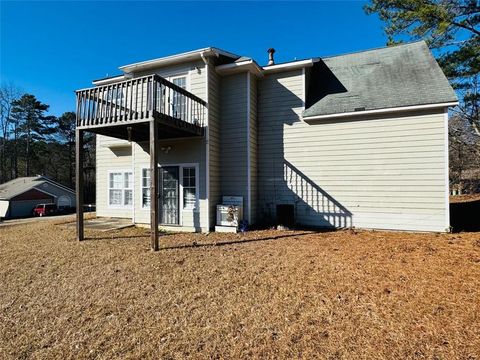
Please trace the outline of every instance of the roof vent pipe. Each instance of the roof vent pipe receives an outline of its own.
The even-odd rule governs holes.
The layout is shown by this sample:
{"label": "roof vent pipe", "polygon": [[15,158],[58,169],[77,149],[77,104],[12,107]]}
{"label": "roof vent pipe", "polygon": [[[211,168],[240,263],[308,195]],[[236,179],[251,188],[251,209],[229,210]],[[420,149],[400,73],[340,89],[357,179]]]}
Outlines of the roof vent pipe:
{"label": "roof vent pipe", "polygon": [[267,51],[269,55],[268,66],[273,65],[275,64],[274,60],[274,56],[275,50],[274,48],[269,48]]}

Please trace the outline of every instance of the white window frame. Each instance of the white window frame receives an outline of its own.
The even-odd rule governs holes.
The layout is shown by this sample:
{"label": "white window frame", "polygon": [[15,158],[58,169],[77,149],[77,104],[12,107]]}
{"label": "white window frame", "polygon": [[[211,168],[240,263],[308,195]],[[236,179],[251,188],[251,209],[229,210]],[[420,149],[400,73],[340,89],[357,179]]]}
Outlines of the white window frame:
{"label": "white window frame", "polygon": [[[151,186],[151,174],[150,167],[142,167],[141,170],[141,184],[140,188],[141,198],[141,208],[147,210],[145,209],[150,209],[150,205],[145,205],[143,201],[143,190],[146,188],[150,188]],[[148,186],[144,186],[143,183],[144,176],[143,175],[144,171],[146,171],[149,175],[148,177],[149,181]]]}
{"label": "white window frame", "polygon": [[[107,170],[107,207],[111,209],[132,209],[133,207],[134,201],[133,197],[135,196],[134,187],[135,186],[134,181],[134,173],[132,169],[117,169],[113,170]],[[122,188],[116,189],[110,188],[110,175],[113,173],[122,173]],[[121,190],[121,205],[112,205],[110,202],[110,190]],[[132,204],[128,205],[125,205],[125,190],[132,190]],[[132,175],[131,187],[127,188],[125,186],[125,173],[131,173]]]}
{"label": "white window frame", "polygon": [[[162,164],[157,166],[162,167],[179,166],[179,210],[180,218],[179,220],[180,224],[183,224],[182,213],[185,212],[200,212],[200,208],[199,203],[200,199],[199,194],[200,187],[199,186],[200,173],[199,168],[199,163],[173,163],[169,164]],[[183,168],[195,168],[195,176],[196,174],[195,183],[195,189],[196,203],[194,208],[184,208],[183,199]],[[142,210],[149,210],[150,206],[144,206],[143,201],[143,191],[142,194]],[[144,169],[148,171],[151,169],[148,167],[142,167],[142,173]],[[143,173],[142,175],[142,190],[143,188]]]}
{"label": "white window frame", "polygon": [[[190,92],[190,72],[182,72],[174,75],[168,76],[167,80],[173,83],[175,79],[185,78],[185,90],[189,92]],[[173,101],[168,104],[170,113],[173,113],[174,108],[173,105]],[[186,100],[185,107],[185,115],[188,116],[189,112],[188,103]]]}
{"label": "white window frame", "polygon": [[186,78],[186,88],[185,90],[190,92],[191,90],[190,85],[191,87],[191,81],[190,71],[185,71],[187,72],[181,72],[174,74],[171,75],[166,78],[169,81],[173,83],[173,80],[176,79],[184,77]]}
{"label": "white window frame", "polygon": [[[198,212],[199,203],[198,198],[199,198],[198,193],[199,193],[198,188],[198,170],[196,166],[187,166],[183,165],[185,166],[180,167],[181,180],[180,182],[182,199],[181,202],[181,209],[182,211],[187,210],[185,211],[192,210]],[[195,173],[195,202],[193,206],[194,207],[186,207],[186,205],[184,202],[184,189],[185,187],[183,183],[184,178],[183,173],[185,169],[185,168],[192,169],[194,169]],[[187,187],[190,188],[190,186]]]}

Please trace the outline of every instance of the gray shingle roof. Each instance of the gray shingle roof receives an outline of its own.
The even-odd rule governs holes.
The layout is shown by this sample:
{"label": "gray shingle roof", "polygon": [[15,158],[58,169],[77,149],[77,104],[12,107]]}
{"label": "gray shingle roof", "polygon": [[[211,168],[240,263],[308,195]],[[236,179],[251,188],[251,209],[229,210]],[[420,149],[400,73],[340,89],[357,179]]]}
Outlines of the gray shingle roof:
{"label": "gray shingle roof", "polygon": [[453,102],[458,100],[455,93],[424,41],[412,43],[326,58],[314,64],[311,75],[311,80],[306,101],[305,117],[324,115],[337,114],[362,110],[372,110],[407,106]]}
{"label": "gray shingle roof", "polygon": [[65,190],[73,193],[72,190],[45,177],[41,176],[36,176],[32,177],[20,177],[12,180],[0,185],[0,200],[8,200],[33,188],[37,188],[44,183],[47,182],[52,185],[59,187]]}

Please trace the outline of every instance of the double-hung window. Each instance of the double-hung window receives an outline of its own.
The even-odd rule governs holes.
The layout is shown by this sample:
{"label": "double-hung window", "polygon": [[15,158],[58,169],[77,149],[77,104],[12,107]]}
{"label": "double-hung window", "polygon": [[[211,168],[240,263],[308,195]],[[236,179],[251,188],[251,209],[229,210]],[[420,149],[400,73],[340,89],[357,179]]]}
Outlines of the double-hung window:
{"label": "double-hung window", "polygon": [[183,209],[195,209],[197,200],[196,191],[197,190],[196,183],[196,167],[183,167],[183,177],[182,181],[183,189]]}
{"label": "double-hung window", "polygon": [[133,203],[133,176],[132,172],[125,171],[113,171],[109,173],[109,205],[115,207],[131,207]]}

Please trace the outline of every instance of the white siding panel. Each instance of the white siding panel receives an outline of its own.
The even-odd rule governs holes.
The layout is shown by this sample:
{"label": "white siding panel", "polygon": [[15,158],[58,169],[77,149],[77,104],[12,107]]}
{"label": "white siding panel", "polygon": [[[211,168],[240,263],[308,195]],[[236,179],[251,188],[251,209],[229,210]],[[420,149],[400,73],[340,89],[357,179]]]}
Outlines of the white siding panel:
{"label": "white siding panel", "polygon": [[204,62],[200,60],[201,61],[197,61],[179,65],[163,67],[161,68],[135,73],[135,77],[139,77],[153,74],[157,74],[165,78],[178,75],[185,74],[188,76],[188,83],[187,90],[188,90],[195,95],[205,100],[206,98],[206,81],[205,66]]}
{"label": "white siding panel", "polygon": [[[159,151],[159,166],[191,164],[198,164],[199,174],[197,174],[199,181],[199,211],[185,210],[181,210],[181,214],[182,226],[200,231],[208,231],[208,208],[206,198],[206,172],[205,143],[204,139],[195,138],[197,139],[171,140],[160,140],[160,148],[171,148],[169,152]],[[141,189],[142,169],[150,167],[149,147],[148,143],[135,144],[135,221],[138,223],[150,224],[150,208],[142,208],[142,193]]]}
{"label": "white siding panel", "polygon": [[[187,229],[208,231],[208,221],[209,211],[207,203],[206,178],[206,138],[201,138],[180,140],[161,140],[160,147],[171,147],[171,151],[167,153],[160,151],[159,156],[159,165],[198,164],[199,174],[199,211],[182,210],[181,218],[183,227]],[[128,144],[126,141],[97,135],[97,215],[115,217],[132,217],[134,209],[113,209],[108,206],[108,183],[107,178],[109,170],[124,170],[132,168],[132,157],[126,148],[112,150],[105,146],[109,143],[119,144],[123,143]],[[156,74],[166,78],[183,74],[188,76],[187,90],[206,101],[207,96],[206,79],[206,67],[202,60],[178,65],[163,67],[142,72],[135,73],[134,77]],[[150,209],[142,208],[142,191],[141,184],[143,168],[149,168],[149,158],[148,143],[134,144],[134,188],[135,222],[150,224]]]}
{"label": "white siding panel", "polygon": [[[96,215],[102,217],[112,217],[131,218],[133,214],[133,208],[120,208],[110,207],[108,201],[108,176],[109,171],[119,170],[123,171],[132,169],[131,147],[127,141],[100,135],[96,135]],[[108,145],[114,145],[118,147],[109,148]],[[117,146],[124,145],[121,147]]]}
{"label": "white siding panel", "polygon": [[265,219],[275,217],[276,204],[287,203],[295,205],[297,221],[306,225],[390,229],[428,231],[445,231],[448,226],[446,222],[445,181],[445,127],[443,110],[418,113],[390,114],[379,117],[333,120],[308,124],[301,120],[302,100],[302,76],[301,70],[267,76],[259,82],[258,130],[259,192],[260,215]]}

